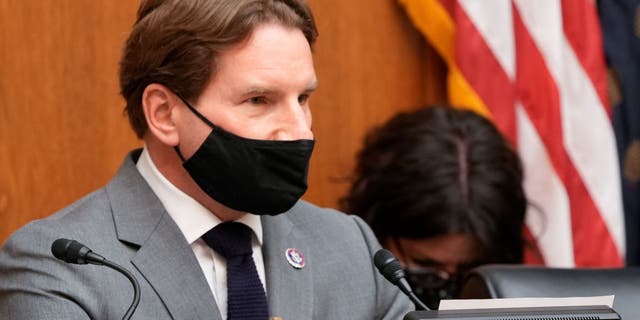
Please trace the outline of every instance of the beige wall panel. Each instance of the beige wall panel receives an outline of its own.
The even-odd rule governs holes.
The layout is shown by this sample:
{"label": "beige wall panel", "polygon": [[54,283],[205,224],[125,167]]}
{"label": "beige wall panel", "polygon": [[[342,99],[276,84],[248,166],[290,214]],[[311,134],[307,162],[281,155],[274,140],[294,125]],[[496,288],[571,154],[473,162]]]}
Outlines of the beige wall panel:
{"label": "beige wall panel", "polygon": [[[127,151],[141,145],[131,131],[122,113],[124,103],[118,93],[117,72],[120,50],[133,22],[138,1],[47,0],[0,0],[0,220],[0,241],[28,221],[46,216],[106,183],[115,172]],[[349,185],[342,181],[349,173],[364,132],[373,125],[380,123],[399,110],[405,110],[424,103],[442,100],[442,64],[408,22],[400,8],[391,0],[310,0],[321,34],[315,50],[316,69],[320,82],[319,91],[311,98],[317,142],[310,173],[310,188],[305,198],[320,205],[334,207]]]}
{"label": "beige wall panel", "polygon": [[0,239],[4,240],[13,231],[30,220],[45,216],[104,184],[115,171],[125,151],[139,144],[130,131],[122,115],[123,101],[119,98],[116,71],[122,43],[133,21],[137,4],[132,1],[54,0],[0,0],[0,216],[3,222],[0,226]]}

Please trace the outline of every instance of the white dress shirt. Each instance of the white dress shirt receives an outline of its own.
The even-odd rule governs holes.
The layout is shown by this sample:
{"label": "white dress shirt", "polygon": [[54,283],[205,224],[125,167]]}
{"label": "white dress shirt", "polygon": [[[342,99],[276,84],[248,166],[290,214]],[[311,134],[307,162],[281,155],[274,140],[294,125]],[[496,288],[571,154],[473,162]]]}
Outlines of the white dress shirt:
{"label": "white dress shirt", "polygon": [[[200,237],[217,225],[222,222],[218,217],[188,195],[183,192],[166,179],[154,164],[145,146],[136,165],[139,172],[162,203],[168,213],[177,225],[190,245],[200,265],[213,294],[223,319],[227,319],[227,295],[226,260],[207,245]],[[253,256],[260,279],[266,291],[265,271],[261,247],[262,243],[262,227],[260,217],[256,215],[247,214],[236,221],[246,225],[253,230],[252,241]]]}

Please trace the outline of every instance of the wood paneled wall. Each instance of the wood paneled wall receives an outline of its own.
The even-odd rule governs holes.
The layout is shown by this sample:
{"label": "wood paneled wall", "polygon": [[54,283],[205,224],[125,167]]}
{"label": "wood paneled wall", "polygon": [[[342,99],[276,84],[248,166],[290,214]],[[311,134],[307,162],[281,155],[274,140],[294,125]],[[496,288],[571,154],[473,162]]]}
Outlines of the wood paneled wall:
{"label": "wood paneled wall", "polygon": [[[106,183],[115,172],[127,151],[141,145],[132,133],[122,112],[124,104],[118,93],[117,71],[121,48],[133,22],[138,0],[106,1],[82,0],[0,0],[0,220],[0,242],[28,221],[46,216]],[[369,128],[382,122],[396,112],[444,100],[444,66],[414,29],[395,0],[310,0],[321,33],[314,54],[320,87],[311,99],[317,145],[310,169],[310,188],[304,198],[323,206],[335,207],[348,188],[348,177],[364,134]]]}

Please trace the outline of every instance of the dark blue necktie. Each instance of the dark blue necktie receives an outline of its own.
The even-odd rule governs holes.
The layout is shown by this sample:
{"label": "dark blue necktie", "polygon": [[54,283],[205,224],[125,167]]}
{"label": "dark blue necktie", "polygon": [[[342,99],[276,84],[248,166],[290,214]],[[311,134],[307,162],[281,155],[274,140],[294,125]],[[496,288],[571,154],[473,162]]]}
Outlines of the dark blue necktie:
{"label": "dark blue necktie", "polygon": [[268,320],[268,309],[265,291],[258,275],[252,255],[251,238],[252,230],[244,224],[235,222],[224,222],[207,232],[202,238],[209,246],[227,260],[227,266],[228,320]]}

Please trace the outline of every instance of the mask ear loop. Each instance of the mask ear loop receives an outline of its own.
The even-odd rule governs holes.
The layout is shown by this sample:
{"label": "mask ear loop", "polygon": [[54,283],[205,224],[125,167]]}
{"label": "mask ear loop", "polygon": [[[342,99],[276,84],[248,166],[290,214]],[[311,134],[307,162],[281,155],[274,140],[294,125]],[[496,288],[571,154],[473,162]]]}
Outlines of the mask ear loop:
{"label": "mask ear loop", "polygon": [[205,117],[192,106],[189,102],[180,95],[176,93],[176,95],[189,109],[191,111],[200,119],[209,126],[214,129],[218,129],[217,128],[210,120]]}
{"label": "mask ear loop", "polygon": [[[187,107],[187,108],[206,124],[213,129],[217,129],[217,127],[209,120],[196,110],[196,108],[191,105],[187,100],[183,98],[180,94],[174,93]],[[174,148],[180,159],[184,162],[186,161],[177,144]]]}
{"label": "mask ear loop", "polygon": [[175,150],[179,157],[182,161],[183,162],[185,162],[186,161],[179,148],[177,144],[175,147],[174,145],[174,150]]}

